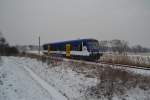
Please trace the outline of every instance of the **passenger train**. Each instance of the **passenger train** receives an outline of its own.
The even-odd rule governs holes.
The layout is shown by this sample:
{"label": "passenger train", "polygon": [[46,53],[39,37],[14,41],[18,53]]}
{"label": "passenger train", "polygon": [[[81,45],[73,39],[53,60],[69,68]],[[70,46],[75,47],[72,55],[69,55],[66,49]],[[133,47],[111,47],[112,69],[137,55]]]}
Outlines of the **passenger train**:
{"label": "passenger train", "polygon": [[97,60],[102,56],[102,52],[100,52],[99,44],[98,40],[92,39],[76,39],[78,40],[73,40],[60,42],[52,43],[48,43],[43,45],[43,53],[48,55],[52,55],[65,57],[73,59],[77,59],[88,60],[93,61]]}

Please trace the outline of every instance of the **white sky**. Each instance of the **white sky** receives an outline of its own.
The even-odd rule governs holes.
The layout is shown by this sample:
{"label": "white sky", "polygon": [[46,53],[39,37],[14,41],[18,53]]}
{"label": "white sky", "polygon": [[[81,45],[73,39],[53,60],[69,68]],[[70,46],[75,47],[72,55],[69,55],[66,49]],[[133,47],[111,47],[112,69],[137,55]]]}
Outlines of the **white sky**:
{"label": "white sky", "polygon": [[129,41],[130,44],[140,44],[145,46],[150,47],[150,0],[0,0],[0,30],[4,35],[10,44],[14,45],[19,44],[37,44],[37,38],[39,33],[41,37],[42,43],[73,39],[82,38],[95,38],[99,40],[103,40],[120,39]]}

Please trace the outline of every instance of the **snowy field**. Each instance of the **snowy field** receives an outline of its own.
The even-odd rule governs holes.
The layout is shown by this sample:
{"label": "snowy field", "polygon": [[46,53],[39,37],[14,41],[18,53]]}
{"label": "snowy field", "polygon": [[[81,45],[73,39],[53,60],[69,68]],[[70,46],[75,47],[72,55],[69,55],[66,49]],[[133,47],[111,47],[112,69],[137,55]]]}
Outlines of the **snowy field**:
{"label": "snowy field", "polygon": [[[89,88],[95,86],[99,82],[97,78],[95,77],[87,77],[87,75],[82,72],[75,70],[75,66],[76,65],[65,62],[51,63],[48,65],[45,63],[40,62],[42,61],[37,61],[36,59],[32,59],[23,57],[2,57],[2,61],[0,64],[0,100],[108,100],[105,98],[101,99],[97,98],[95,98],[87,94]],[[149,93],[150,95],[150,90],[146,91],[143,90],[138,87],[135,88],[131,89],[129,89],[123,96],[117,95],[116,95],[111,99],[116,100],[149,100],[150,98]],[[146,75],[149,75],[148,72],[146,71]],[[144,71],[139,74],[144,74]],[[134,71],[135,74],[138,71]]]}
{"label": "snowy field", "polygon": [[[17,63],[19,59],[14,60],[13,57],[8,58],[4,57],[3,56],[0,68],[0,100],[67,100],[63,95],[58,92],[55,92],[55,89],[49,85],[47,87],[42,80],[38,79],[38,77],[34,76],[30,70],[27,71],[27,70],[23,64],[22,65],[18,64]],[[50,91],[47,90],[50,89]]]}

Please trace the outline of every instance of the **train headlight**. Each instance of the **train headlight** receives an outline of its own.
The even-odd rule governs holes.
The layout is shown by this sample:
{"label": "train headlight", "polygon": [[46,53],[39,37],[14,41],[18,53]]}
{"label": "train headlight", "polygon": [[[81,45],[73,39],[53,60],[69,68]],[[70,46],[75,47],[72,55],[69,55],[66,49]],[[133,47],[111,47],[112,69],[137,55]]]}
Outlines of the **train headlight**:
{"label": "train headlight", "polygon": [[83,46],[83,51],[87,51],[87,47],[85,46]]}

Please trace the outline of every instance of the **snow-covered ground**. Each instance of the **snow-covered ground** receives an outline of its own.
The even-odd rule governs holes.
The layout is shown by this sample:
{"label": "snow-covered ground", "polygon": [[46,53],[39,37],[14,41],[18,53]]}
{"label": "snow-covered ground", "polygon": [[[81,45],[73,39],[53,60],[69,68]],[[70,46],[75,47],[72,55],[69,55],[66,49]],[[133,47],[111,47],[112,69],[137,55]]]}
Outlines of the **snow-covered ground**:
{"label": "snow-covered ground", "polygon": [[0,100],[67,100],[67,98],[60,93],[51,86],[41,79],[28,68],[23,65],[25,64],[19,65],[21,64],[17,64],[17,62],[19,59],[17,61],[11,58],[9,58],[3,57],[2,60],[3,61],[0,67]]}
{"label": "snow-covered ground", "polygon": [[[99,82],[97,78],[95,77],[87,77],[87,75],[86,74],[75,71],[75,65],[68,62],[58,62],[57,64],[53,63],[50,63],[50,65],[45,64],[47,63],[43,63],[40,61],[35,60],[37,59],[33,59],[22,57],[2,57],[3,64],[0,64],[0,100],[65,100],[63,99],[70,100],[100,100],[97,98],[90,97],[87,93],[88,88],[94,86]],[[144,91],[137,87],[129,90],[121,97],[119,95],[115,95],[112,100],[123,100],[121,99],[128,100],[149,100],[150,98],[149,93],[150,95],[150,91]],[[145,72],[141,72],[142,75]],[[106,100],[108,99],[104,99],[102,100]],[[147,70],[146,73],[148,73]]]}
{"label": "snow-covered ground", "polygon": [[[37,50],[29,50],[25,52],[33,54],[35,54],[39,55],[39,51]],[[43,51],[41,49],[40,54],[41,55],[43,55]]]}
{"label": "snow-covered ground", "polygon": [[[22,65],[22,64],[30,68],[36,73],[43,79],[53,86],[54,87],[61,93],[66,96],[69,100],[83,100],[87,99],[85,97],[86,89],[89,87],[96,85],[97,81],[97,79],[95,78],[88,78],[83,74],[78,73],[72,70],[74,66],[71,66],[69,68],[67,63],[61,63],[60,61],[60,65],[56,66],[50,65],[49,66],[45,63],[39,62],[38,63],[36,59],[34,59],[20,58],[20,62],[17,62],[18,64]],[[13,58],[15,62],[16,61],[19,59],[17,58]]]}

